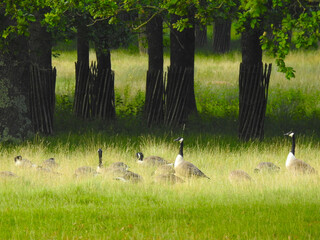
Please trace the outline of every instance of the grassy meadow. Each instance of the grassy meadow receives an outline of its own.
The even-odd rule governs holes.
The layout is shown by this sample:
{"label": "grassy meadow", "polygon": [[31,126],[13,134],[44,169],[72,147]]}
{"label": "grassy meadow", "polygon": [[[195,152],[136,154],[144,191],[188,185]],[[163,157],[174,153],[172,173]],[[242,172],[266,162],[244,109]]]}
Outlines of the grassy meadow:
{"label": "grassy meadow", "polygon": [[[180,129],[166,129],[162,127],[147,129],[140,114],[144,99],[147,56],[119,50],[112,51],[112,67],[115,73],[117,120],[108,122],[98,120],[86,121],[76,118],[71,114],[74,89],[74,63],[77,55],[74,50],[66,51],[52,61],[58,72],[56,91],[57,100],[55,119],[55,133],[51,136],[37,136],[20,144],[0,143],[0,171],[12,171],[20,177],[9,179],[0,178],[0,239],[320,239],[320,176],[294,175],[285,170],[285,160],[291,148],[291,140],[282,135],[292,129],[297,133],[296,156],[320,171],[320,91],[319,87],[320,65],[320,51],[294,52],[288,56],[287,63],[295,68],[297,78],[287,81],[282,73],[277,73],[274,65],[271,78],[265,127],[265,140],[261,142],[239,142],[237,138],[238,94],[238,73],[241,54],[235,51],[223,56],[197,53],[195,63],[195,91],[199,115],[191,117],[184,132]],[[198,166],[210,179],[193,179],[177,185],[161,185],[154,183],[152,173],[154,169],[140,166],[136,163],[135,152],[142,151],[145,156],[160,155],[172,163],[179,151],[179,144],[172,140],[183,134],[185,139],[184,158]],[[102,148],[104,165],[119,161],[127,163],[131,170],[143,176],[144,181],[135,185],[114,180],[102,175],[85,178],[73,178],[76,167],[88,165],[95,168],[98,164],[97,148]],[[40,165],[45,158],[54,157],[60,165],[57,170],[61,175],[17,168],[13,160],[15,155],[20,155]],[[229,171],[242,168],[254,178],[251,182],[233,184],[228,181]],[[282,168],[277,174],[255,174],[253,169],[260,161],[271,161]],[[169,66],[169,57],[165,56],[165,66]],[[266,56],[264,62],[274,62]],[[94,61],[94,52],[89,56]]]}

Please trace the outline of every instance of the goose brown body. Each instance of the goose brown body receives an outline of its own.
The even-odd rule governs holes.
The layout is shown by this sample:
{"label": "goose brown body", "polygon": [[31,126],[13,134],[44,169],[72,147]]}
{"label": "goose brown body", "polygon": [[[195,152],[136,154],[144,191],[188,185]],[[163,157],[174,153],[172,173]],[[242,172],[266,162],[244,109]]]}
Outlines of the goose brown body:
{"label": "goose brown body", "polygon": [[155,182],[158,183],[170,184],[183,183],[184,181],[184,180],[174,174],[158,174],[160,175],[156,175],[154,179]]}
{"label": "goose brown body", "polygon": [[3,178],[8,178],[17,177],[17,175],[9,171],[1,171],[0,173],[0,177]]}
{"label": "goose brown body", "polygon": [[120,174],[119,173],[117,177],[115,177],[116,180],[120,180],[126,182],[137,183],[143,181],[143,177],[138,174],[131,171],[126,170],[126,171]]}
{"label": "goose brown body", "polygon": [[186,161],[184,161],[182,162],[174,168],[177,174],[181,176],[190,178],[191,177],[202,177],[210,179],[210,178],[203,173],[200,169],[190,162]]}
{"label": "goose brown body", "polygon": [[251,181],[252,179],[248,173],[242,170],[234,170],[230,172],[229,177],[230,182],[236,182],[247,181]]}
{"label": "goose brown body", "polygon": [[138,163],[143,164],[141,165],[152,166],[158,166],[168,164],[168,162],[166,160],[161,157],[157,156],[152,156],[144,157],[143,153],[141,152],[137,152],[139,153],[136,153]]}
{"label": "goose brown body", "polygon": [[76,177],[85,176],[94,176],[98,174],[98,172],[94,169],[91,167],[87,166],[83,166],[78,168],[75,170],[75,175]]}
{"label": "goose brown body", "polygon": [[155,176],[154,178],[154,182],[158,183],[169,184],[183,183],[184,181],[183,179],[175,175],[175,171],[172,165],[171,165],[165,164],[167,165],[162,165],[157,168],[153,174]]}
{"label": "goose brown body", "polygon": [[171,165],[165,164],[167,165],[162,165],[157,168],[153,174],[154,175],[160,175],[175,174],[175,171],[172,165]]}
{"label": "goose brown body", "polygon": [[292,159],[288,165],[289,166],[286,166],[288,170],[295,173],[310,174],[317,174],[317,172],[312,166],[305,162],[301,160],[297,159]]}
{"label": "goose brown body", "polygon": [[253,170],[258,173],[259,172],[278,172],[280,169],[280,167],[279,167],[273,163],[271,162],[261,162],[256,166],[257,167]]}
{"label": "goose brown body", "polygon": [[51,168],[55,168],[59,167],[59,165],[55,160],[54,158],[50,158],[45,160],[44,160],[42,164],[44,168],[45,167]]}

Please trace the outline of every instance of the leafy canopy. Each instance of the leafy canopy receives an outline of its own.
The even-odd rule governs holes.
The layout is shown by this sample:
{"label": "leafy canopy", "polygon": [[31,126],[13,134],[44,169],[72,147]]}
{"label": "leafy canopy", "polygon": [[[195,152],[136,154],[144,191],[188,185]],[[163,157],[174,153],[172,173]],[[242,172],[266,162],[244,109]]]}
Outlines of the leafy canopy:
{"label": "leafy canopy", "polygon": [[107,0],[67,0],[63,1],[57,0],[19,0],[15,1],[9,0],[3,0],[0,4],[0,15],[8,16],[13,20],[14,24],[0,29],[1,39],[5,39],[12,33],[27,34],[28,23],[35,20],[34,12],[40,9],[47,9],[42,23],[54,28],[64,28],[68,27],[66,13],[73,12],[91,16],[94,21],[107,20],[111,23],[116,22],[119,15],[124,12],[133,12],[138,16],[142,15],[146,12],[152,12],[153,14],[174,14],[182,17],[172,26],[181,31],[188,27],[192,27],[191,22],[196,21],[204,25],[212,22],[217,18],[232,18],[236,23],[238,33],[249,28],[262,30],[261,45],[263,50],[276,59],[276,63],[279,71],[285,73],[287,79],[294,77],[294,69],[285,65],[285,58],[293,46],[298,49],[316,46],[320,38],[319,30],[320,28],[320,19],[319,0],[201,0],[188,0],[184,1],[172,0],[119,0],[115,1]]}

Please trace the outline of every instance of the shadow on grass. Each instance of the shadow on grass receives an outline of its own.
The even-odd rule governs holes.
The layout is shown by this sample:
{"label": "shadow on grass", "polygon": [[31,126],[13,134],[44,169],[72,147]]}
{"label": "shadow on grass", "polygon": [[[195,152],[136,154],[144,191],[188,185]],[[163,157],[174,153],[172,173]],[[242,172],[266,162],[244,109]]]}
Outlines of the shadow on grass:
{"label": "shadow on grass", "polygon": [[[69,144],[70,150],[85,148],[88,141],[97,144],[115,144],[126,151],[130,140],[130,148],[139,147],[142,138],[150,138],[155,140],[170,143],[179,136],[184,136],[190,145],[200,145],[207,148],[208,142],[214,142],[222,147],[227,146],[231,150],[251,144],[238,141],[238,110],[237,91],[229,90],[227,95],[214,93],[201,91],[202,100],[198,102],[199,113],[190,117],[185,124],[185,131],[182,124],[178,126],[169,128],[163,125],[148,127],[142,113],[143,105],[141,101],[141,95],[135,103],[128,103],[128,105],[116,105],[117,113],[116,119],[107,121],[99,119],[92,120],[75,117],[72,108],[72,97],[68,96],[57,96],[56,106],[54,120],[54,133],[49,136],[36,135],[35,139],[29,139],[33,143],[44,141],[48,143],[52,149],[59,145]],[[298,90],[291,90],[287,92],[280,91],[277,93],[273,92],[269,98],[265,122],[265,134],[264,143],[272,142],[276,138],[283,138],[283,133],[293,130],[301,136],[305,136],[312,141],[320,141],[320,112],[317,97],[317,92],[311,96],[302,93]]]}
{"label": "shadow on grass", "polygon": [[[214,117],[208,113],[205,114],[201,113],[191,116],[183,129],[183,125],[179,125],[171,128],[161,125],[148,128],[141,112],[135,114],[119,115],[113,120],[85,120],[74,116],[71,108],[61,108],[57,107],[54,124],[54,134],[50,136],[51,140],[55,140],[72,142],[74,146],[81,145],[81,138],[95,138],[97,135],[101,142],[111,142],[115,141],[125,149],[129,138],[133,144],[139,145],[139,138],[147,136],[164,141],[170,142],[175,138],[182,135],[188,138],[189,144],[196,144],[206,146],[208,141],[215,139],[219,139],[219,144],[223,145],[227,145],[232,148],[237,148],[245,143],[241,143],[238,139],[238,120],[237,113],[232,113],[231,116]],[[320,115],[316,114],[309,116],[288,115],[278,113],[277,115],[271,114],[267,115],[265,121],[265,142],[268,142],[275,138],[281,138],[286,131],[293,130],[301,135],[308,136],[315,140],[320,140]]]}

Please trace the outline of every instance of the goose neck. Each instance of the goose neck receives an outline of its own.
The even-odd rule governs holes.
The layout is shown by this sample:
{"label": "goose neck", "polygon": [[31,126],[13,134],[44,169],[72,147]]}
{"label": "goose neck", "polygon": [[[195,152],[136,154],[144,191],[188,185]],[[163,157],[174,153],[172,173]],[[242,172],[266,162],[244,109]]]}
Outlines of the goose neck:
{"label": "goose neck", "polygon": [[183,156],[183,140],[180,144],[179,156],[180,154],[182,158]]}
{"label": "goose neck", "polygon": [[294,156],[295,154],[295,135],[293,135],[292,138],[292,145],[291,152]]}
{"label": "goose neck", "polygon": [[99,166],[101,169],[103,165],[102,164],[102,157],[99,156]]}

